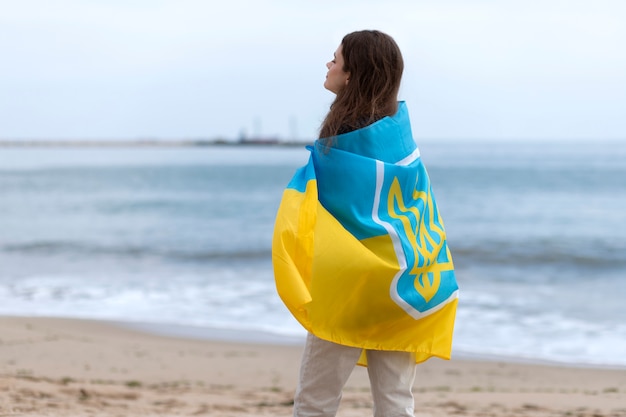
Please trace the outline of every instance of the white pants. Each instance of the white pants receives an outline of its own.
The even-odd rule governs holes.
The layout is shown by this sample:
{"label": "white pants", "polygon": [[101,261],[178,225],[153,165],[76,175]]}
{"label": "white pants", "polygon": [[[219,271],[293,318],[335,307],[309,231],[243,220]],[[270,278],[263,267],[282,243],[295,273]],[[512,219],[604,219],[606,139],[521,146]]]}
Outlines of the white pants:
{"label": "white pants", "polygon": [[[342,390],[360,356],[362,349],[340,345],[320,339],[309,333],[306,342],[301,365],[299,381],[294,400],[294,417],[328,417],[335,416],[342,396]],[[399,417],[414,416],[414,401],[412,390],[416,367],[414,354],[409,352],[367,350],[368,371],[373,399],[375,417]]]}

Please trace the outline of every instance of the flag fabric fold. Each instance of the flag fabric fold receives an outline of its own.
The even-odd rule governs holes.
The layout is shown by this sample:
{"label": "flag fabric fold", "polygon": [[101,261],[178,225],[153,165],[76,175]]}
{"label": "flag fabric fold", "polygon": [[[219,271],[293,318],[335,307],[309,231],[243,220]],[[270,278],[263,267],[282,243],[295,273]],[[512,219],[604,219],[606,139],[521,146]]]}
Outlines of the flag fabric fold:
{"label": "flag fabric fold", "polygon": [[[311,153],[308,163],[297,171],[285,190],[277,213],[272,248],[274,273],[278,293],[289,310],[305,329],[323,339],[344,345],[369,349],[415,352],[417,363],[434,356],[450,359],[458,292],[452,259],[428,175],[412,136],[406,103],[400,101],[397,113],[364,128],[338,136],[327,146],[320,141],[308,148]],[[365,354],[358,363],[365,365]]]}

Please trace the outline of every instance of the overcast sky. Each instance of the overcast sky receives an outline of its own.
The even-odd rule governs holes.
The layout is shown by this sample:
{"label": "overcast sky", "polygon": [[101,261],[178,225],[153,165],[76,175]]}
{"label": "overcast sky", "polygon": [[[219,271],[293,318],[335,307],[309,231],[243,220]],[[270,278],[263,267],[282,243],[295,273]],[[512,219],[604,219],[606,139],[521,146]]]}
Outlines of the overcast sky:
{"label": "overcast sky", "polygon": [[151,138],[173,139],[254,136],[313,139],[333,97],[323,86],[327,63],[344,34],[359,29],[381,29],[396,38],[406,60],[401,96],[408,104],[416,138],[512,139],[626,139],[626,1],[622,0],[476,0],[411,0],[286,1],[237,0],[219,1],[197,0],[0,0],[0,138],[114,139]]}

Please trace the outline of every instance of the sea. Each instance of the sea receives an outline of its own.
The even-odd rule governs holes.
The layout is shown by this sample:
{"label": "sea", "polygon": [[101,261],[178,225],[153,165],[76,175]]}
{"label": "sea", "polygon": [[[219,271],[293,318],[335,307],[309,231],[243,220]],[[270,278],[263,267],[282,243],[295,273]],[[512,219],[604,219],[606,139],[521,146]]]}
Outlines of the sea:
{"label": "sea", "polygon": [[[78,318],[102,320],[174,336],[279,343],[302,343],[305,333],[276,295],[271,260],[271,241],[275,215],[283,190],[296,169],[307,162],[309,153],[303,146],[215,146],[0,147],[0,315]],[[505,359],[580,366],[626,367],[626,141],[427,140],[419,144],[446,228],[460,288],[460,298],[453,345],[453,357]]]}

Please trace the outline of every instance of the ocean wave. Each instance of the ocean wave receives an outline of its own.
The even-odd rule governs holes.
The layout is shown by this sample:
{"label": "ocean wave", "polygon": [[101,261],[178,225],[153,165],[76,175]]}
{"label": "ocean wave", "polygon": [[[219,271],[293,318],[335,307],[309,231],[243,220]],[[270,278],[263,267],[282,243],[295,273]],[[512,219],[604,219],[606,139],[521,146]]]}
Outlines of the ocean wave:
{"label": "ocean wave", "polygon": [[456,265],[466,265],[479,264],[485,265],[538,266],[566,266],[573,267],[623,269],[626,265],[626,244],[617,242],[593,241],[582,242],[578,241],[567,242],[556,240],[503,241],[475,242],[471,245],[450,245]]}
{"label": "ocean wave", "polygon": [[[478,264],[485,266],[491,265],[504,266],[564,266],[573,267],[618,269],[626,267],[626,244],[598,241],[594,242],[565,244],[555,240],[529,240],[524,242],[512,241],[469,242],[462,245],[450,245],[456,266],[468,266]],[[108,245],[95,242],[51,240],[30,242],[0,244],[0,253],[15,254],[26,256],[70,256],[74,255],[100,257],[133,258],[145,258],[150,257],[176,261],[192,261],[196,262],[240,259],[249,260],[267,258],[271,257],[271,248],[269,244],[263,247],[225,247],[206,249],[199,248],[161,247],[154,245]]]}
{"label": "ocean wave", "polygon": [[39,241],[36,242],[0,244],[0,253],[17,254],[27,256],[55,256],[74,255],[98,257],[133,258],[151,257],[176,261],[191,261],[196,262],[222,260],[244,259],[249,260],[266,258],[271,257],[271,248],[244,248],[222,249],[210,251],[196,250],[188,250],[177,248],[164,248],[149,246],[127,245],[110,246],[102,244],[73,241]]}

